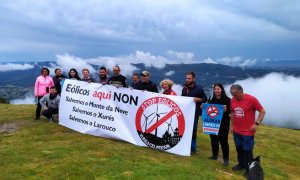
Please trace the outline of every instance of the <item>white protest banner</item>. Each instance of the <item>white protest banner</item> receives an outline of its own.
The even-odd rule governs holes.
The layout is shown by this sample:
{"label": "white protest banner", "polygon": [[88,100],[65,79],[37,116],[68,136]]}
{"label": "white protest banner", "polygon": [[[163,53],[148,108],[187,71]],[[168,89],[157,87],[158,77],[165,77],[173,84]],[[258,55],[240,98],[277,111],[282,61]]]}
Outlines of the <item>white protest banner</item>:
{"label": "white protest banner", "polygon": [[113,86],[66,79],[64,83],[61,96],[59,115],[59,124],[79,132],[92,135],[122,140],[140,146],[146,146],[172,153],[185,156],[190,156],[191,141],[195,109],[195,104],[192,97],[171,96],[143,91],[135,90],[128,88],[118,88]]}

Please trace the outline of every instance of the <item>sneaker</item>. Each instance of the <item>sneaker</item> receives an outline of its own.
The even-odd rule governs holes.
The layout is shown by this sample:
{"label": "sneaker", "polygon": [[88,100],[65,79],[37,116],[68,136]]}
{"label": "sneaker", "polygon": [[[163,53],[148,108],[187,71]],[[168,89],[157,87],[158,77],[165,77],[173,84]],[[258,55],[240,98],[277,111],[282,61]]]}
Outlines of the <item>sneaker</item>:
{"label": "sneaker", "polygon": [[229,161],[228,160],[224,160],[223,166],[228,166],[229,165]]}
{"label": "sneaker", "polygon": [[55,118],[52,117],[48,119],[49,121],[49,123],[53,123],[53,119]]}
{"label": "sneaker", "polygon": [[233,172],[234,171],[240,171],[246,168],[242,167],[238,164],[232,167]]}
{"label": "sneaker", "polygon": [[207,159],[216,160],[218,159],[218,156],[213,155],[211,156]]}
{"label": "sneaker", "polygon": [[191,153],[197,153],[197,151],[195,150],[191,150]]}

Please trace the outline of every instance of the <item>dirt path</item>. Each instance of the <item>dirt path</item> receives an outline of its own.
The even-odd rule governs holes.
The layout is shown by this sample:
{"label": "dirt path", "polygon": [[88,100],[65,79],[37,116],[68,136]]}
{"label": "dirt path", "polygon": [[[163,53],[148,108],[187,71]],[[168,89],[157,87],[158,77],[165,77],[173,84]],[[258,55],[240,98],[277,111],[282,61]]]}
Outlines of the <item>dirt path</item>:
{"label": "dirt path", "polygon": [[17,121],[15,122],[11,122],[5,123],[0,125],[0,134],[8,134],[12,133],[16,131],[21,127],[22,127],[24,123],[20,122],[21,121]]}

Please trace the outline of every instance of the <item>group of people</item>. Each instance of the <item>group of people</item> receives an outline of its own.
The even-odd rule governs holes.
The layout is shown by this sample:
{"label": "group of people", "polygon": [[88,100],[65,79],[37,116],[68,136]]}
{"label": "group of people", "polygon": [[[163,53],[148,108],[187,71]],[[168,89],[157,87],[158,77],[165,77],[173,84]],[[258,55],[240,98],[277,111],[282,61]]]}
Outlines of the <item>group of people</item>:
{"label": "group of people", "polygon": [[[223,157],[223,166],[229,166],[229,149],[228,136],[229,132],[233,133],[234,142],[236,148],[238,164],[232,168],[235,171],[246,169],[246,175],[249,168],[249,164],[253,159],[254,139],[254,135],[262,121],[265,115],[265,111],[260,103],[255,97],[243,92],[242,86],[235,84],[231,86],[230,91],[232,97],[231,99],[227,96],[222,83],[214,83],[212,96],[207,98],[203,88],[196,83],[196,76],[194,72],[188,72],[186,75],[185,83],[180,96],[193,97],[196,104],[193,131],[191,143],[191,152],[196,154],[197,140],[197,134],[198,120],[202,113],[202,103],[220,104],[224,106],[224,111],[218,135],[210,135],[211,143],[212,155],[208,158],[214,160],[218,159],[219,143],[221,146]],[[41,71],[41,76],[37,77],[35,85],[35,95],[38,100],[36,111],[36,119],[40,119],[41,107],[43,107],[42,115],[48,118],[49,122],[53,122],[53,114],[57,114],[59,105],[62,81],[67,78],[89,82],[96,82],[104,85],[107,84],[119,87],[128,87],[139,90],[154,92],[158,93],[158,89],[155,83],[150,80],[150,73],[147,71],[132,74],[132,82],[128,86],[126,77],[120,74],[121,70],[119,66],[113,66],[113,76],[109,77],[108,70],[104,67],[99,68],[99,74],[97,79],[92,78],[88,69],[83,69],[81,79],[77,71],[74,67],[69,71],[68,76],[64,76],[60,69],[55,69],[55,75],[53,78],[49,76],[49,69],[44,67]],[[172,90],[173,81],[166,79],[160,82],[160,86],[163,90],[163,94],[170,95],[178,95]],[[257,110],[260,115],[255,116]]]}

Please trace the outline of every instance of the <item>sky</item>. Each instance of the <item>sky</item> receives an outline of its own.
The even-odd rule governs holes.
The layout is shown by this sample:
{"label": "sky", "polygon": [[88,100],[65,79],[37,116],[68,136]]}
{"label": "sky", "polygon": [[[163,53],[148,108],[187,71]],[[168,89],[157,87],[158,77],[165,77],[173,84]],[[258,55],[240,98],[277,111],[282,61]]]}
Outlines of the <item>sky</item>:
{"label": "sky", "polygon": [[85,59],[94,59],[106,57],[129,57],[140,52],[158,57],[174,56],[181,57],[174,60],[187,61],[191,59],[195,61],[211,60],[215,61],[242,60],[246,61],[253,60],[263,60],[267,59],[278,60],[300,59],[300,0],[265,0],[257,1],[245,0],[241,1],[227,0],[220,1],[198,0],[166,0],[162,1],[154,0],[133,0],[129,1],[119,0],[110,1],[98,0],[87,0],[83,1],[75,0],[45,0],[41,1],[31,0],[2,0],[0,6],[1,15],[0,20],[1,25],[0,32],[0,62],[56,61],[58,57],[68,55]]}

